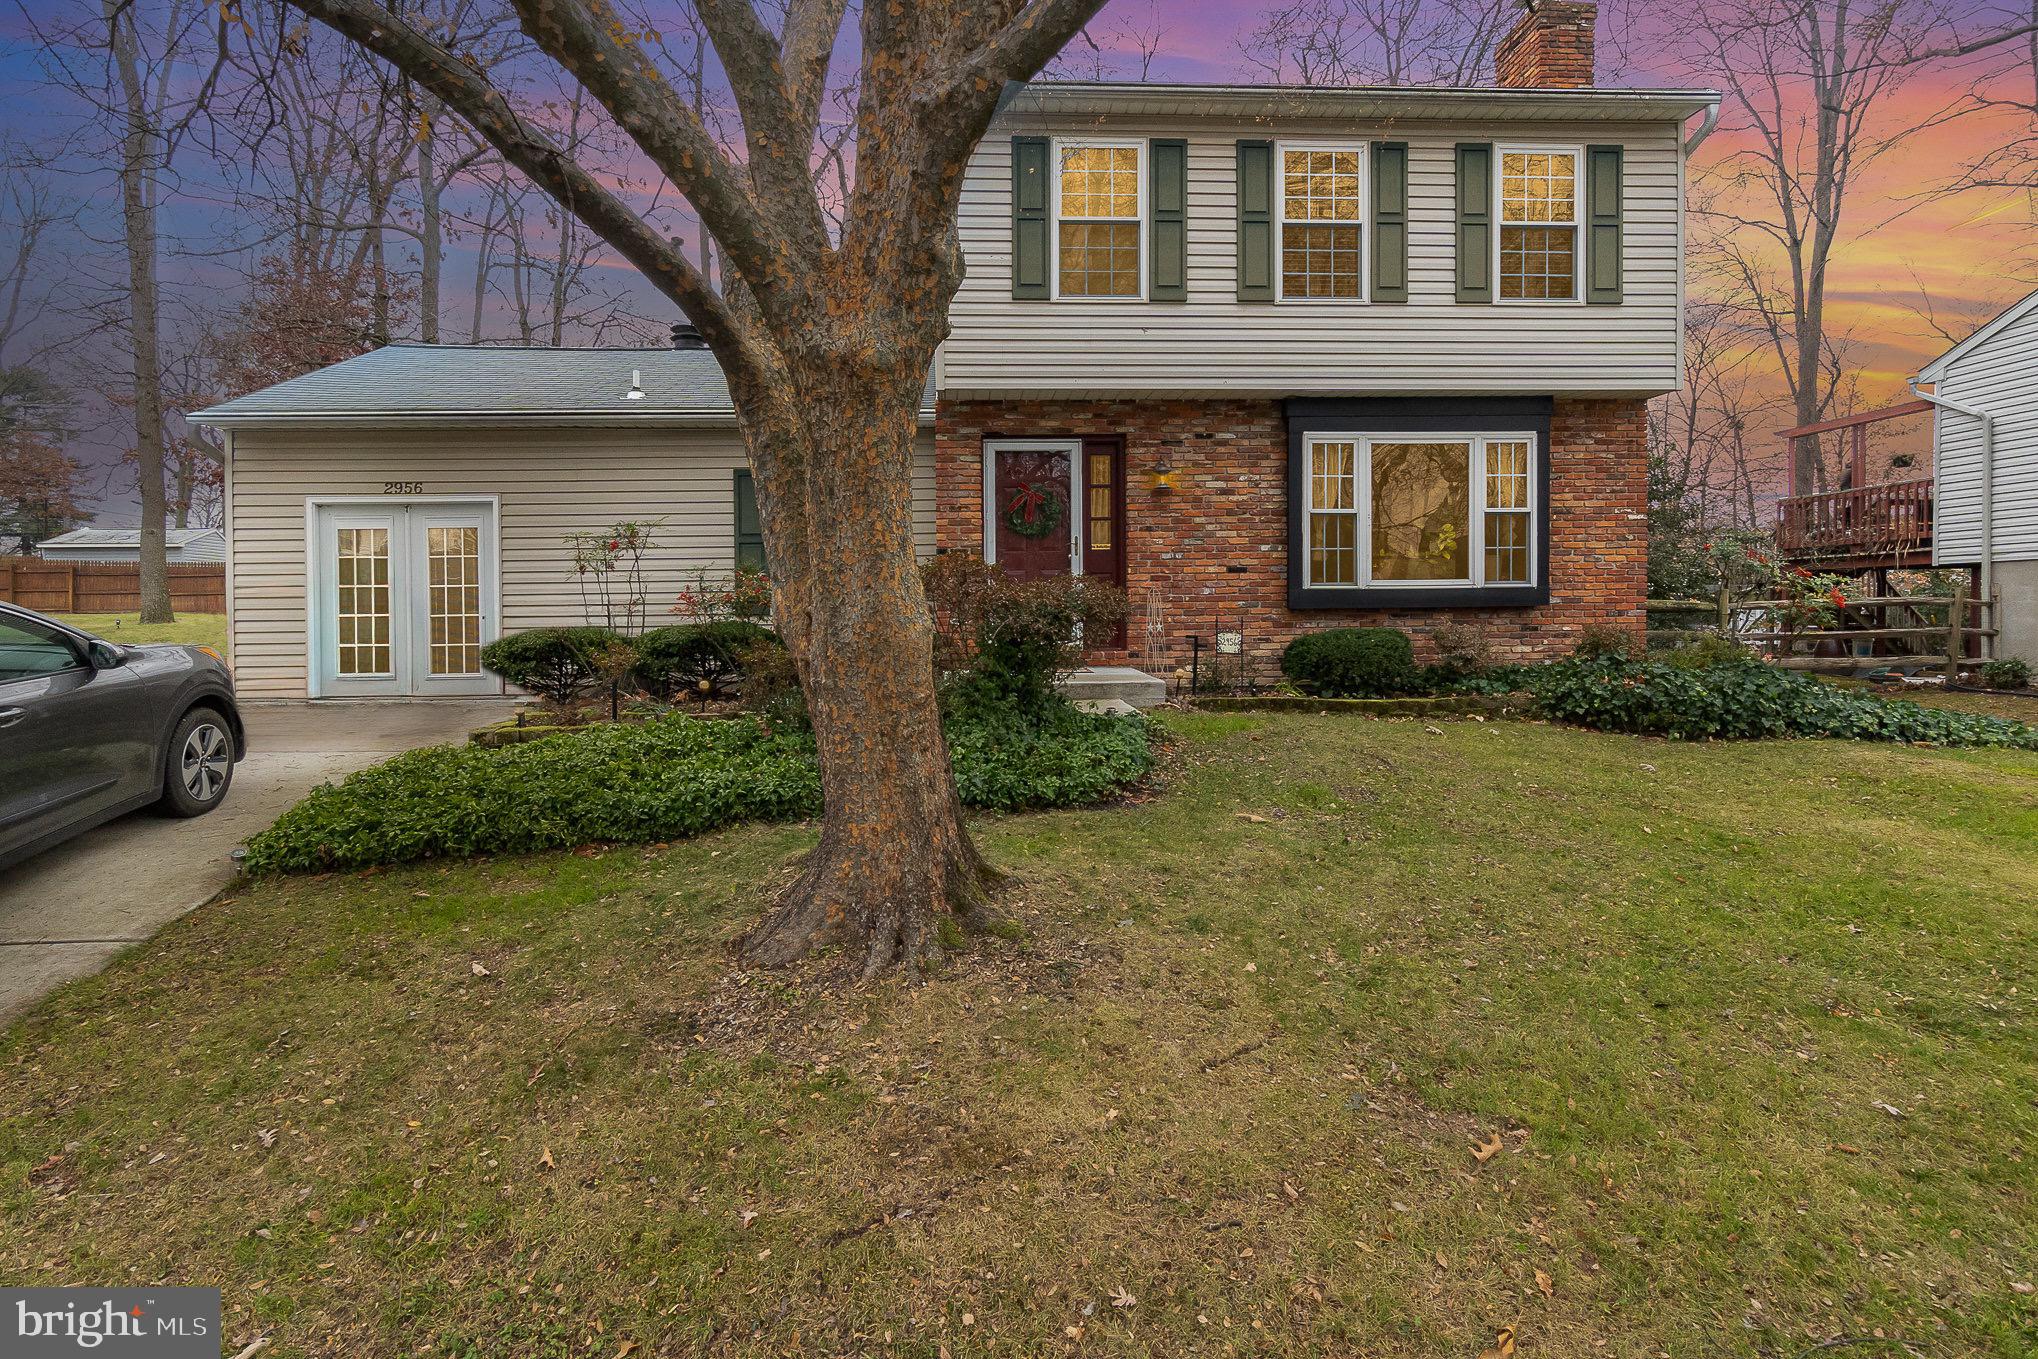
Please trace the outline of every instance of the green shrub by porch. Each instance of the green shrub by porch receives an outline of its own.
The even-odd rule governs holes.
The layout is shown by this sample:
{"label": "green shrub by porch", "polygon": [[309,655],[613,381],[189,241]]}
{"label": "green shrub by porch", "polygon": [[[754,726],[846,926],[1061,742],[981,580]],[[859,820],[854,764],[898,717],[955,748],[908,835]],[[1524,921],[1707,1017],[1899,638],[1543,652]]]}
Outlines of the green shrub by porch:
{"label": "green shrub by porch", "polygon": [[1406,633],[1390,628],[1337,628],[1305,634],[1289,644],[1282,657],[1282,673],[1299,688],[1317,696],[1340,698],[1384,698],[1406,693],[1418,686],[1419,674],[1414,663],[1412,645]]}
{"label": "green shrub by porch", "polygon": [[[673,715],[639,724],[600,725],[498,749],[471,745],[414,751],[316,790],[249,843],[245,867],[254,873],[356,869],[421,859],[539,851],[595,843],[648,843],[683,838],[744,820],[795,820],[819,815],[823,803],[812,734],[747,718],[710,720]],[[1045,723],[950,722],[948,731],[958,788],[966,805],[1003,810],[1079,805],[1109,797],[1145,775],[1153,766],[1144,719],[1085,715],[1071,708]]]}
{"label": "green shrub by porch", "polygon": [[1529,671],[1528,685],[1546,716],[1595,729],[1687,739],[1754,739],[1788,737],[1820,737],[1957,746],[2038,749],[2038,730],[2025,724],[1891,700],[1821,682],[1806,674],[1745,660],[1696,669],[1663,662],[1635,662],[1606,656],[1558,662]]}
{"label": "green shrub by porch", "polygon": [[622,639],[617,633],[598,627],[537,628],[507,635],[482,648],[482,666],[521,688],[555,702],[565,703],[593,685],[599,676],[595,659],[606,649]]}
{"label": "green shrub by porch", "polygon": [[769,629],[748,620],[726,620],[651,629],[635,640],[638,659],[632,677],[649,694],[663,700],[702,694],[720,694],[741,676],[743,654],[753,646],[778,640]]}

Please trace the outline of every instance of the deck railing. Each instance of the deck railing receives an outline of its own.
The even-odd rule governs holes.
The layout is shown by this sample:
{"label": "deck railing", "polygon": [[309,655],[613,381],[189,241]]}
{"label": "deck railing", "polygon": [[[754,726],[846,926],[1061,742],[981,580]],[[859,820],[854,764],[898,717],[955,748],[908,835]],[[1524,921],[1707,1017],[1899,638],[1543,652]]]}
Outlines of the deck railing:
{"label": "deck railing", "polygon": [[1929,478],[1871,484],[1848,490],[1786,498],[1778,502],[1777,552],[1786,558],[1840,557],[1889,554],[1923,550],[1931,545],[1933,520],[1933,481]]}

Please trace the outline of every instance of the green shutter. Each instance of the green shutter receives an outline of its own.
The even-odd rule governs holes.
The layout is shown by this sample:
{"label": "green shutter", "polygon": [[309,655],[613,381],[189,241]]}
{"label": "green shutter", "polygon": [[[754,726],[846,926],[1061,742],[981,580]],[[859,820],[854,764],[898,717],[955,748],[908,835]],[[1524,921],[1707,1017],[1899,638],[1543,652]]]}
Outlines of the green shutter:
{"label": "green shutter", "polygon": [[1586,218],[1588,233],[1586,241],[1586,302],[1594,304],[1619,304],[1623,299],[1623,148],[1618,145],[1595,145],[1586,147]]}
{"label": "green shutter", "polygon": [[765,571],[767,567],[764,538],[756,500],[753,473],[745,467],[734,472],[734,564],[738,570]]}
{"label": "green shutter", "polygon": [[1273,220],[1274,168],[1274,144],[1268,140],[1241,140],[1237,142],[1237,298],[1242,301],[1273,301],[1275,297]]}
{"label": "green shutter", "polygon": [[1456,295],[1459,302],[1492,302],[1492,245],[1493,149],[1491,143],[1459,143],[1456,148],[1457,170],[1457,240]]}
{"label": "green shutter", "polygon": [[1049,140],[1045,137],[1013,137],[1012,142],[1012,297],[1022,300],[1046,300],[1049,296]]}
{"label": "green shutter", "polygon": [[1407,144],[1403,142],[1380,142],[1373,144],[1372,205],[1372,299],[1381,302],[1407,302]]}
{"label": "green shutter", "polygon": [[1154,139],[1149,142],[1151,213],[1149,264],[1149,298],[1154,301],[1186,301],[1187,141],[1182,139]]}

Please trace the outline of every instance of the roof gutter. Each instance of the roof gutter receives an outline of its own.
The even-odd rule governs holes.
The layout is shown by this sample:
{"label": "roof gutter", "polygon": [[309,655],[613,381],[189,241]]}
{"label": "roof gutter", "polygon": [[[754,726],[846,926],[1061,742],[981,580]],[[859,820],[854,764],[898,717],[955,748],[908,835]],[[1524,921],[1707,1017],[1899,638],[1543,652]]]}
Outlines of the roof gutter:
{"label": "roof gutter", "polygon": [[[1993,418],[1988,412],[1921,390],[1915,377],[1907,380],[1911,390],[1919,399],[1978,421],[1981,435],[1980,572],[1980,597],[1986,603],[1993,606],[1993,507],[1994,457]],[[1935,502],[1941,465],[1939,459],[1934,457]]]}
{"label": "roof gutter", "polygon": [[[369,429],[422,428],[654,428],[703,429],[739,427],[734,411],[593,414],[571,411],[496,413],[462,411],[375,412],[297,411],[218,413],[200,411],[185,417],[190,425],[230,432],[237,429],[343,427]],[[934,422],[935,410],[924,406],[918,413],[918,423],[925,428]]]}

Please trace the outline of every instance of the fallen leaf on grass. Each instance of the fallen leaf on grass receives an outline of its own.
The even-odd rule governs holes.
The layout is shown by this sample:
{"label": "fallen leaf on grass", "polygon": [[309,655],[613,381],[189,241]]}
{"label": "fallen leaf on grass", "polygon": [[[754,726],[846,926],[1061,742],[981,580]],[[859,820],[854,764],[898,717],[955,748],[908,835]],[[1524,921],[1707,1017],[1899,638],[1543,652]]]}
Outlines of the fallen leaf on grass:
{"label": "fallen leaf on grass", "polygon": [[549,1170],[557,1167],[550,1149],[547,1145],[542,1150],[538,1163]]}
{"label": "fallen leaf on grass", "polygon": [[1499,1153],[1504,1145],[1500,1132],[1494,1132],[1489,1138],[1474,1145],[1471,1151],[1476,1161],[1483,1164]]}
{"label": "fallen leaf on grass", "polygon": [[1553,1298],[1554,1290],[1552,1277],[1543,1269],[1537,1268],[1534,1272],[1534,1276],[1537,1287],[1546,1298]]}
{"label": "fallen leaf on grass", "polygon": [[639,1347],[636,1341],[627,1338],[622,1340],[615,1359],[624,1359]]}
{"label": "fallen leaf on grass", "polygon": [[741,1225],[746,1231],[759,1216],[758,1211],[746,1209],[741,1212]]}
{"label": "fallen leaf on grass", "polygon": [[1512,1359],[1516,1352],[1515,1338],[1513,1328],[1504,1327],[1497,1330],[1495,1345],[1481,1352],[1477,1359]]}
{"label": "fallen leaf on grass", "polygon": [[479,977],[485,977],[493,975],[490,970],[477,960],[470,964],[472,974]]}
{"label": "fallen leaf on grass", "polygon": [[1894,1118],[1903,1119],[1907,1117],[1902,1109],[1882,1101],[1874,1101],[1873,1107]]}
{"label": "fallen leaf on grass", "polygon": [[1136,1305],[1137,1299],[1121,1285],[1113,1287],[1109,1296],[1112,1306],[1116,1308],[1129,1309]]}

